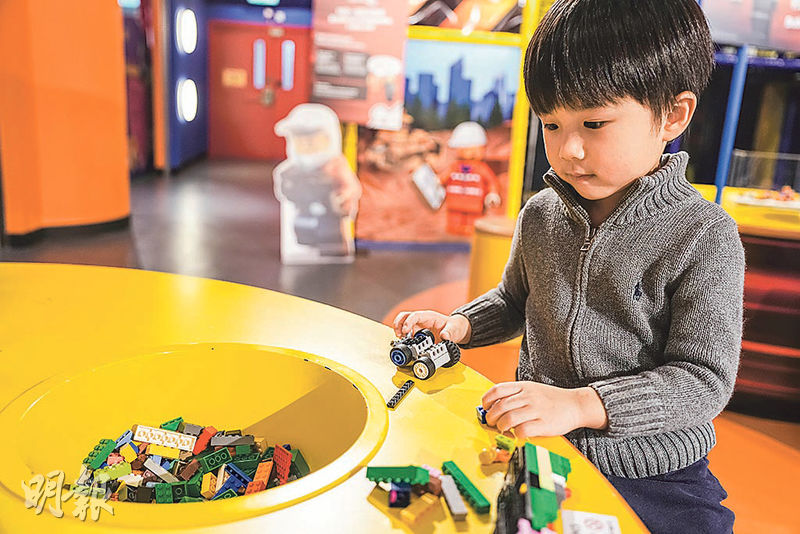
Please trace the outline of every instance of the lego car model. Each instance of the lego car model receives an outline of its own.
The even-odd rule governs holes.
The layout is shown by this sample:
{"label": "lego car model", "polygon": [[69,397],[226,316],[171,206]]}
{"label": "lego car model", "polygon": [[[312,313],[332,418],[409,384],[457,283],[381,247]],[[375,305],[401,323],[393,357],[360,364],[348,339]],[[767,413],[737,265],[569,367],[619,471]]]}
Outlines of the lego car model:
{"label": "lego car model", "polygon": [[450,340],[444,340],[438,343],[435,342],[435,337],[429,329],[422,329],[409,336],[391,342],[390,359],[397,367],[406,367],[411,366],[414,376],[421,380],[426,380],[435,374],[435,370],[441,367],[448,368],[456,364],[460,358],[460,348]]}

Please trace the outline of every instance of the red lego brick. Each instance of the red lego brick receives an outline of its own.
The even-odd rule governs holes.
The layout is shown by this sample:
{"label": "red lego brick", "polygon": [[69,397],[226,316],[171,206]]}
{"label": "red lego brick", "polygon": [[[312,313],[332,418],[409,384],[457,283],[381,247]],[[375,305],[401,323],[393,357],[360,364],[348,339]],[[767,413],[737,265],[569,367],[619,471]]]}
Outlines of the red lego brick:
{"label": "red lego brick", "polygon": [[278,481],[278,486],[286,483],[289,475],[289,471],[291,466],[292,454],[280,445],[276,445],[273,454],[273,460]]}
{"label": "red lego brick", "polygon": [[194,448],[192,452],[196,455],[206,449],[208,445],[210,440],[217,432],[217,431],[213,426],[209,426],[204,428],[200,435],[196,440]]}

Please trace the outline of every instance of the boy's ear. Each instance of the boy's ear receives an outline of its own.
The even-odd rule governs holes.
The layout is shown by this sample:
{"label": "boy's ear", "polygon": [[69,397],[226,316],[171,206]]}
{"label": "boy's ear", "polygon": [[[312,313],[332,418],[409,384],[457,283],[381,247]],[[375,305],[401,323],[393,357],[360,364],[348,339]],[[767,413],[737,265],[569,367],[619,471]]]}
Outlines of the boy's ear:
{"label": "boy's ear", "polygon": [[696,109],[698,100],[696,95],[690,91],[685,91],[676,95],[673,106],[666,116],[663,126],[663,141],[669,142],[675,139],[683,133],[690,123]]}

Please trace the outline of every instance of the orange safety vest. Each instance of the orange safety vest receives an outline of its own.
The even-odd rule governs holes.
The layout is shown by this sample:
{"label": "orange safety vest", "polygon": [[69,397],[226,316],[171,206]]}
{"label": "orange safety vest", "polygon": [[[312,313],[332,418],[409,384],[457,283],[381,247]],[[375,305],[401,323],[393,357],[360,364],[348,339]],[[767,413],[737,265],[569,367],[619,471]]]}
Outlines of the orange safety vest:
{"label": "orange safety vest", "polygon": [[497,177],[485,162],[477,160],[461,160],[454,163],[450,168],[443,181],[446,191],[446,208],[450,210],[468,213],[482,213],[484,209],[484,199],[489,192],[498,193],[499,187]]}

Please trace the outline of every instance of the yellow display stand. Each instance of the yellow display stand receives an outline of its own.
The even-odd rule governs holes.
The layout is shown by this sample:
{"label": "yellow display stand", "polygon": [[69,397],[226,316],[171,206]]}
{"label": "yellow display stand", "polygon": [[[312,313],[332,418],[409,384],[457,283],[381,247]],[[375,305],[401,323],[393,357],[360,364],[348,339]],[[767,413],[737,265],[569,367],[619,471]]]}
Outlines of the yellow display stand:
{"label": "yellow display stand", "polygon": [[[388,327],[344,311],[291,296],[232,283],[146,271],[82,266],[4,263],[0,265],[0,355],[4,364],[0,377],[0,421],[4,437],[0,442],[0,531],[17,532],[300,532],[491,532],[494,524],[494,505],[506,466],[481,466],[476,454],[493,442],[494,431],[477,423],[474,408],[492,383],[463,365],[438,371],[430,381],[419,382],[393,412],[384,403],[410,375],[392,366],[386,353],[394,333]],[[65,501],[61,519],[49,511],[55,499],[46,502],[41,513],[26,507],[22,486],[35,475],[63,470],[71,482],[85,455],[102,438],[115,439],[134,423],[155,426],[178,415],[193,423],[245,430],[265,436],[270,443],[289,443],[303,450],[313,473],[297,481],[260,493],[221,501],[178,504],[148,504],[109,502],[114,515],[102,510],[99,520],[73,518],[75,498]],[[365,465],[440,464],[453,459],[492,503],[492,515],[469,512],[466,521],[454,522],[441,502],[412,528],[400,519],[400,509],[389,509],[386,493],[364,477]],[[643,526],[605,479],[562,437],[534,441],[571,460],[573,470],[568,482],[573,491],[564,508],[617,516],[624,533],[645,532]]]}

